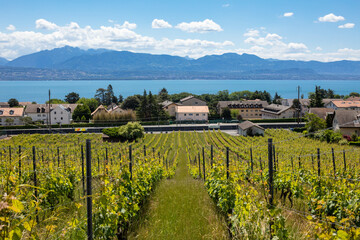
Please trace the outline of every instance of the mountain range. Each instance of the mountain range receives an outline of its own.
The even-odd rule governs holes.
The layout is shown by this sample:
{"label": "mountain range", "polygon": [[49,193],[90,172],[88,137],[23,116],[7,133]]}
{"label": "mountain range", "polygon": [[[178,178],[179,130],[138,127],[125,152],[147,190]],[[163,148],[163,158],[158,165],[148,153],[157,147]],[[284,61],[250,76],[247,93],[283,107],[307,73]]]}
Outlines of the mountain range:
{"label": "mountain range", "polygon": [[222,55],[209,55],[196,59],[167,55],[158,55],[125,51],[117,51],[102,49],[93,49],[85,50],[67,46],[60,48],[56,48],[52,50],[46,50],[22,56],[10,61],[0,58],[0,80],[45,80],[106,79],[306,79],[360,79],[360,61],[345,61],[328,62],[264,59],[255,55],[247,54],[226,53]]}

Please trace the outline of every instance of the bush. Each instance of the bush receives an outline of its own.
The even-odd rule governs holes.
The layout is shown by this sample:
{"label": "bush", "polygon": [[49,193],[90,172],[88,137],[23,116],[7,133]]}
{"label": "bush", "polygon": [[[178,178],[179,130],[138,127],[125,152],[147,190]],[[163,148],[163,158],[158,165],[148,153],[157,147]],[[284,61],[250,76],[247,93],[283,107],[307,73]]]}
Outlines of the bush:
{"label": "bush", "polygon": [[118,139],[121,141],[135,141],[140,138],[144,137],[144,128],[137,122],[131,122],[121,127],[109,128],[103,129],[103,133],[107,135],[112,138]]}

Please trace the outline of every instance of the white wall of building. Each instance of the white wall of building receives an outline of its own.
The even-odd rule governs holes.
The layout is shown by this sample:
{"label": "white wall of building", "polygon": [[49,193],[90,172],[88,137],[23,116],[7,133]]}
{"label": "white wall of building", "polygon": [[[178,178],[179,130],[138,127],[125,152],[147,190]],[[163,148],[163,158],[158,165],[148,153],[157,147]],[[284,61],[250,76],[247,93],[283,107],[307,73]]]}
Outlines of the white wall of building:
{"label": "white wall of building", "polygon": [[60,105],[55,108],[51,110],[50,114],[51,124],[70,124],[71,120],[72,113],[71,113],[66,109]]}
{"label": "white wall of building", "polygon": [[176,120],[179,121],[207,121],[208,119],[208,113],[176,113]]}

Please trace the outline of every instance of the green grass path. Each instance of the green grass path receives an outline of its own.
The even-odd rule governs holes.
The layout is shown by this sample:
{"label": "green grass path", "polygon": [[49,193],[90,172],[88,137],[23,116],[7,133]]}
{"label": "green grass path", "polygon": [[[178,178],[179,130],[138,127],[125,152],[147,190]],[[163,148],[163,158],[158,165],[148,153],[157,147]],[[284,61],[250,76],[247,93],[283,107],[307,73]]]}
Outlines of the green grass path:
{"label": "green grass path", "polygon": [[228,239],[228,233],[226,224],[223,216],[217,212],[215,205],[207,193],[202,180],[194,180],[188,173],[188,169],[186,163],[186,152],[179,152],[178,167],[174,178],[169,180],[164,180],[158,185],[142,215],[138,222],[133,224],[133,228],[130,232],[129,239],[157,239],[155,240],[169,239],[173,240],[178,239],[184,240],[209,239]]}

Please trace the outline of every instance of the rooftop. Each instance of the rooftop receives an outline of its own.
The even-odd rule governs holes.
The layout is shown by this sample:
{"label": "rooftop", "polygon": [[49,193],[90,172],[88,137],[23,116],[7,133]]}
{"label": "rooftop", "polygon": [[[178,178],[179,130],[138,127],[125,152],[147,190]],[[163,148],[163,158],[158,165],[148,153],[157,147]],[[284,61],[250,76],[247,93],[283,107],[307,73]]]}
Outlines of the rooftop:
{"label": "rooftop", "polygon": [[209,113],[209,109],[208,106],[177,106],[176,108],[176,112],[179,113]]}
{"label": "rooftop", "polygon": [[264,130],[264,128],[260,126],[249,121],[245,121],[239,124],[239,128],[243,129],[241,130],[246,130],[252,127],[256,127],[260,129]]}
{"label": "rooftop", "polygon": [[24,114],[24,108],[22,107],[18,108],[0,108],[0,117],[22,117]]}

